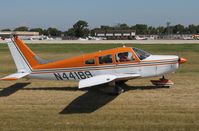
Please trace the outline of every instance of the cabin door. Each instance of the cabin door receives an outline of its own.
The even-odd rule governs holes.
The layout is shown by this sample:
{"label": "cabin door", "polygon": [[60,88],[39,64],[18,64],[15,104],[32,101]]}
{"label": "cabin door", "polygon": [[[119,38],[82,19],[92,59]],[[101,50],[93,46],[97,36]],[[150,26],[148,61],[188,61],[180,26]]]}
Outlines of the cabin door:
{"label": "cabin door", "polygon": [[115,72],[121,74],[127,74],[132,73],[133,75],[133,73],[137,74],[139,72],[139,68],[140,68],[138,64],[135,60],[135,57],[132,52],[118,52],[115,56],[116,61],[116,65]]}

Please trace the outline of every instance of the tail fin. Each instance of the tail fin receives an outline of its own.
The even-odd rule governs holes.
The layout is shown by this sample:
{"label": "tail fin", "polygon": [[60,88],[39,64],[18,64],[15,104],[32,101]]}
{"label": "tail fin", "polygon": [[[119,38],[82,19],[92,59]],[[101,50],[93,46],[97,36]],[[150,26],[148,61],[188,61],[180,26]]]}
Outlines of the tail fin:
{"label": "tail fin", "polygon": [[24,44],[22,40],[21,40],[16,36],[14,36],[14,38],[7,42],[8,46],[14,61],[17,68],[17,73],[12,74],[7,76],[3,78],[0,78],[0,80],[9,80],[7,81],[13,80],[17,80],[24,77],[28,76],[32,71],[34,66],[37,66],[41,64],[46,62],[46,61],[40,58],[33,53],[29,47]]}
{"label": "tail fin", "polygon": [[8,41],[8,46],[15,63],[18,72],[25,72],[29,73],[32,72],[33,67],[39,65],[40,65],[36,58],[36,55],[32,52],[30,48],[23,43],[23,41],[16,36],[14,36],[14,37],[9,43]]}

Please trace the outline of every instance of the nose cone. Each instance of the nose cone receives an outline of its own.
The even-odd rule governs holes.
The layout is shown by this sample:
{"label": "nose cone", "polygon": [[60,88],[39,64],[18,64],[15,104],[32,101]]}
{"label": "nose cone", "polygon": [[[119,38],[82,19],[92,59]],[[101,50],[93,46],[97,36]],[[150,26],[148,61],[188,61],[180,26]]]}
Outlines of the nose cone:
{"label": "nose cone", "polygon": [[179,64],[183,64],[183,63],[187,62],[187,59],[181,57],[180,59],[179,57]]}

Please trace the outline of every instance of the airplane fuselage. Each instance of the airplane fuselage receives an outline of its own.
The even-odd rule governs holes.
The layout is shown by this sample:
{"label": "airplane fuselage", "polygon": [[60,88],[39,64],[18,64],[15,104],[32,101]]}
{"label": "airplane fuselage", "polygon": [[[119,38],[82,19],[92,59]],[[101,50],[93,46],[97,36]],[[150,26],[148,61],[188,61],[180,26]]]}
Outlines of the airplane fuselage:
{"label": "airplane fuselage", "polygon": [[102,75],[107,74],[114,74],[112,75],[119,74],[140,74],[140,78],[162,76],[162,75],[174,72],[178,69],[179,65],[179,58],[178,56],[158,55],[152,55],[150,56],[144,60],[139,62],[125,63],[112,64],[108,65],[89,66],[70,68],[61,68],[53,69],[33,70],[33,71],[29,76],[29,78],[34,79],[56,80],[62,81],[69,81],[67,80],[78,81],[84,79],[90,78],[94,76]]}

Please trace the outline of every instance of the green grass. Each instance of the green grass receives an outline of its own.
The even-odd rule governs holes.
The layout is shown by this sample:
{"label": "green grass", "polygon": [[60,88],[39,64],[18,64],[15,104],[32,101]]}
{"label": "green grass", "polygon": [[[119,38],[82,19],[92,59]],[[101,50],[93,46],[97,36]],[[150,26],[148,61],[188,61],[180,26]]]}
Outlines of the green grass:
{"label": "green grass", "polygon": [[[33,50],[37,52],[37,51],[44,52],[66,53],[69,52],[90,52],[102,50],[118,47],[122,47],[124,45],[120,44],[29,44],[28,46]],[[199,44],[183,44],[179,45],[173,44],[160,45],[154,44],[156,45],[150,44],[145,45],[139,44],[128,44],[125,46],[131,47],[135,47],[140,48],[147,51],[154,52],[185,52],[189,51],[194,52],[199,52]],[[6,44],[1,44],[0,47],[0,52],[7,52],[7,48]]]}
{"label": "green grass", "polygon": [[[199,66],[198,56],[199,58],[199,45],[144,45],[135,44],[127,46],[132,46],[143,49],[154,54],[177,54],[188,59],[187,63],[181,65],[180,69],[174,74],[167,75],[167,77],[175,83],[174,87],[157,89],[151,87],[150,81],[152,78],[143,79],[128,81],[125,88],[126,92],[118,96],[110,96],[99,92],[81,91],[76,89],[78,83],[72,82],[40,81],[41,80],[20,80],[16,82],[4,82],[0,81],[0,130],[16,130],[21,131],[34,130],[89,130],[135,130],[158,131],[193,130],[197,131],[199,128]],[[90,45],[92,44],[80,45],[73,44],[69,45],[61,45],[45,44],[37,45],[27,45],[37,53],[44,58],[51,59],[69,57],[80,54],[84,51],[84,53],[117,47],[122,45],[109,44],[107,45]],[[6,45],[0,45],[0,77],[13,73],[15,69],[14,63]],[[30,84],[25,84],[30,82]]]}

